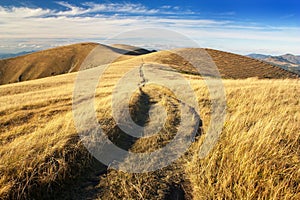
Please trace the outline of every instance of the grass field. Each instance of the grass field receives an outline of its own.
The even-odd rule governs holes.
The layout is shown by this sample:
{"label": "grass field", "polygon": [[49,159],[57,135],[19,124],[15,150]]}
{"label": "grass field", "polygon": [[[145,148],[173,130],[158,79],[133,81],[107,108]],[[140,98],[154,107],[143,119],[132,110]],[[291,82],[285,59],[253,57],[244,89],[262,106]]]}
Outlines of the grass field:
{"label": "grass field", "polygon": [[[246,70],[225,67],[242,62],[245,68],[248,60],[237,60],[242,58],[233,56],[234,60],[226,59],[229,64],[220,69],[221,73],[233,74],[223,81],[227,102],[227,113],[224,127],[218,143],[206,158],[199,160],[198,153],[210,123],[211,103],[206,85],[200,76],[191,74],[183,73],[184,77],[189,81],[198,98],[199,114],[203,123],[201,135],[190,147],[187,153],[171,165],[158,171],[139,174],[132,174],[109,169],[99,163],[92,157],[81,143],[73,121],[72,110],[72,94],[77,73],[73,73],[24,82],[0,86],[0,199],[58,198],[75,199],[95,198],[102,199],[164,199],[168,198],[205,199],[300,199],[300,84],[299,79],[278,79],[287,76],[294,77],[287,72],[275,69],[276,79],[249,78]],[[138,57],[116,63],[109,68],[99,82],[96,92],[95,106],[99,123],[113,142],[133,152],[146,152],[155,150],[169,142],[174,136],[178,127],[179,114],[177,109],[181,105],[169,91],[159,86],[148,84],[143,90],[151,104],[165,106],[168,116],[162,131],[155,137],[133,141],[124,136],[117,127],[112,117],[111,108],[112,91],[120,78],[129,71],[140,66],[141,61]],[[147,115],[141,111],[147,106],[143,100],[143,96],[137,90],[131,100],[130,110],[135,122]],[[175,64],[179,62],[154,53],[143,56],[143,61],[151,63]],[[273,74],[273,68],[268,65],[264,74]],[[94,178],[98,177],[96,181],[89,180],[83,177]],[[254,69],[256,61],[249,65]],[[189,68],[177,68],[183,72]],[[97,169],[99,173],[92,171]]]}

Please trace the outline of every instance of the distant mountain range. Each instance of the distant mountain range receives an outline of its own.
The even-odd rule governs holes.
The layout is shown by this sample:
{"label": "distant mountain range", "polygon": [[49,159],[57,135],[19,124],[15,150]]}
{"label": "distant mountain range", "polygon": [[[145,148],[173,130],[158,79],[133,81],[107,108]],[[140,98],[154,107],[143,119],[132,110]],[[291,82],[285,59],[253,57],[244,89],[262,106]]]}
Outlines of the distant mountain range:
{"label": "distant mountain range", "polygon": [[295,73],[300,74],[300,56],[289,54],[287,54],[279,56],[275,56],[259,54],[250,54],[246,56],[267,62],[271,64],[276,65],[284,69],[291,71]]}
{"label": "distant mountain range", "polygon": [[0,52],[0,59],[11,58],[24,55],[27,54],[35,52],[36,51],[22,51],[24,52],[14,53],[8,53],[10,54],[5,53],[1,54]]}

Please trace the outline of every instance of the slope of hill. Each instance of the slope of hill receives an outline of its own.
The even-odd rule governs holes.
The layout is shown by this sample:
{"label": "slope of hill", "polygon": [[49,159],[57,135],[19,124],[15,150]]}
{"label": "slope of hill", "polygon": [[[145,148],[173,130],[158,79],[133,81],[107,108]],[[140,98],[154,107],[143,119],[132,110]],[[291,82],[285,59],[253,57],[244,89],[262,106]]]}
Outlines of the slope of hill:
{"label": "slope of hill", "polygon": [[[129,50],[112,47],[95,43],[82,43],[60,47],[55,48],[34,53],[14,58],[0,60],[0,85],[5,84],[30,80],[78,71],[82,63],[92,50],[96,56],[92,58],[91,57],[93,66],[101,65],[111,61],[111,57],[119,58],[121,60],[127,59],[140,54],[149,53],[149,51],[135,47],[131,47]],[[126,54],[127,56],[122,57],[123,54]]]}
{"label": "slope of hill", "polygon": [[[203,123],[203,132],[184,156],[170,166],[154,172],[135,174],[108,169],[95,160],[82,144],[75,127],[72,111],[72,94],[77,72],[58,76],[0,86],[0,199],[96,199],[176,199],[180,198],[207,199],[298,199],[300,192],[299,180],[300,174],[300,136],[299,79],[275,80],[262,79],[223,80],[227,96],[227,116],[221,137],[216,146],[206,159],[199,159],[198,152],[210,124],[211,102],[207,88],[200,76],[188,74],[182,74],[190,83],[198,96],[199,114]],[[180,123],[179,103],[167,89],[152,84],[146,85],[142,93],[137,89],[129,105],[133,120],[147,122],[148,113],[141,109],[155,106],[159,104],[167,110],[168,117],[163,129],[157,137],[133,140],[122,133],[113,120],[111,106],[113,90],[121,77],[133,69],[138,69],[148,58],[150,67],[155,61],[171,62],[165,57],[159,57],[148,54],[137,63],[137,58],[115,63],[106,71],[99,82],[95,96],[95,109],[100,125],[114,143],[133,152],[142,152],[154,150],[171,141]],[[96,68],[83,71],[86,83],[90,82]],[[168,73],[161,67],[157,73],[162,74]],[[173,76],[168,76],[169,81],[176,82]],[[156,117],[151,115],[152,121]]]}
{"label": "slope of hill", "polygon": [[[167,64],[183,72],[190,73],[199,73],[185,60],[176,53],[188,55],[198,50],[196,49],[180,49],[169,51],[151,52],[145,49],[127,45],[118,44],[110,46],[102,45],[94,43],[81,43],[42,51],[14,58],[0,60],[0,85],[17,82],[19,82],[78,71],[81,65],[84,65],[82,69],[94,67],[116,61],[122,61],[136,58],[130,62],[138,61],[143,58],[148,62],[154,62],[163,64]],[[209,49],[206,49],[207,53],[210,55],[217,66],[223,78],[231,78],[235,79],[252,77],[265,78],[291,78],[297,76],[292,73],[269,64],[246,57],[235,54]],[[89,54],[88,64],[82,63]]]}
{"label": "slope of hill", "polygon": [[18,82],[51,76],[67,73],[72,69],[79,66],[88,53],[98,45],[94,43],[81,43],[83,44],[78,44],[55,48],[34,53],[14,58],[8,59],[0,60],[0,84],[4,84]]}
{"label": "slope of hill", "polygon": [[[300,77],[294,73],[285,70],[273,65],[240,55],[230,53],[217,50],[209,49],[205,49],[207,54],[211,57],[218,69],[220,73],[222,78],[239,79],[255,77],[263,79],[264,78],[274,79],[295,78]],[[182,72],[186,73],[195,74],[199,74],[197,70],[186,60],[179,55],[187,55],[184,57],[188,57],[190,55],[200,55],[203,53],[203,49],[191,48],[185,48],[183,49],[178,49],[167,51],[161,51],[141,56],[128,60],[128,62],[139,62],[142,58],[146,62],[151,62],[170,65],[172,67]],[[197,58],[189,58],[193,61],[200,62],[198,61],[202,59],[201,67],[203,72],[210,71],[206,68],[211,65],[206,66],[206,62],[210,59],[195,57]]]}
{"label": "slope of hill", "polygon": [[293,73],[270,64],[254,60],[245,56],[241,56],[236,54],[218,51],[210,49],[206,49],[211,56],[220,70],[220,73],[225,77],[233,78],[237,79],[242,78],[256,77],[261,78],[294,78],[298,76]]}

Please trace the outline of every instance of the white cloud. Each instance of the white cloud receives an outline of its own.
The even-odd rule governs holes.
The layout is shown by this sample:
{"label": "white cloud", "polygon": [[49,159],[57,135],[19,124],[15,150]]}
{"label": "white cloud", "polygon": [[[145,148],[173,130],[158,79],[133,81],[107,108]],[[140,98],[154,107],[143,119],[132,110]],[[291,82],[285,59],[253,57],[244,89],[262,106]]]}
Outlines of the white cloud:
{"label": "white cloud", "polygon": [[[58,44],[62,44],[84,41],[97,41],[101,38],[107,38],[127,30],[152,27],[159,28],[167,28],[184,34],[205,46],[227,50],[246,52],[247,50],[254,52],[263,50],[270,52],[279,52],[284,53],[288,51],[299,55],[300,38],[298,36],[300,31],[300,27],[271,27],[259,25],[237,23],[233,21],[205,19],[187,19],[172,17],[159,17],[155,13],[160,14],[160,9],[149,9],[142,5],[138,4],[105,4],[85,3],[80,6],[75,6],[65,2],[57,2],[67,10],[62,11],[38,8],[18,7],[12,7],[8,8],[0,6],[0,34],[1,52],[6,50],[15,51],[19,51],[16,49],[45,48]],[[173,8],[166,6],[162,9],[172,9],[164,13],[171,12]],[[125,43],[131,43],[135,38],[131,38],[127,42],[124,40]],[[107,12],[117,13],[111,16]],[[132,16],[129,14],[137,14]]]}
{"label": "white cloud", "polygon": [[84,14],[89,12],[89,9],[85,9],[80,7],[74,6],[66,2],[58,2],[56,3],[64,7],[68,8],[68,11],[61,11],[56,13],[56,15],[61,16],[59,15],[63,16],[62,15],[66,16],[79,15]]}
{"label": "white cloud", "polygon": [[165,5],[160,7],[163,9],[169,9],[173,7],[169,5]]}
{"label": "white cloud", "polygon": [[13,19],[33,17],[38,17],[48,15],[52,13],[53,12],[49,9],[36,8],[18,7],[9,7],[11,8],[1,7],[0,5],[0,17],[1,21],[3,21],[9,19]]}
{"label": "white cloud", "polygon": [[149,9],[144,6],[140,4],[124,3],[116,3],[102,4],[98,4],[91,2],[86,2],[81,5],[86,7],[87,8],[72,5],[66,2],[58,2],[56,3],[64,7],[68,8],[68,10],[66,11],[61,11],[55,14],[58,14],[56,15],[71,16],[80,15],[84,14],[100,12],[107,13],[107,12],[120,13],[142,14],[155,14],[161,11],[154,9]]}
{"label": "white cloud", "polygon": [[42,47],[41,45],[33,43],[34,44],[26,43],[19,43],[17,46],[22,49],[29,49],[27,48],[34,49],[38,49]]}

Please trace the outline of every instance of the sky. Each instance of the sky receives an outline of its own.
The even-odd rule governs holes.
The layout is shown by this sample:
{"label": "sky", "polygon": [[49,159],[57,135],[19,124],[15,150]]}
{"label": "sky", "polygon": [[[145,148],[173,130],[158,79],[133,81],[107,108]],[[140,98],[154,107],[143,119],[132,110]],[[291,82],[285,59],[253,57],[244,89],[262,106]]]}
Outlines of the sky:
{"label": "sky", "polygon": [[[136,45],[153,49],[177,48],[190,46],[190,42],[178,41],[167,36],[163,30],[160,38],[152,39],[146,34],[134,35],[134,30],[147,28],[164,29],[178,33],[196,42],[199,47],[212,48],[241,54],[258,53],[276,55],[291,53],[300,56],[300,1],[296,0],[275,1],[267,0],[253,0],[249,1],[235,0],[163,0],[141,1],[131,0],[121,1],[105,0],[101,1],[83,0],[49,1],[41,0],[1,0],[0,5],[0,53],[15,53],[25,51],[39,50],[78,42],[121,43]],[[131,37],[122,37],[122,33],[131,31]]]}

